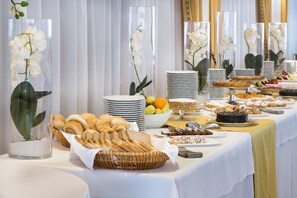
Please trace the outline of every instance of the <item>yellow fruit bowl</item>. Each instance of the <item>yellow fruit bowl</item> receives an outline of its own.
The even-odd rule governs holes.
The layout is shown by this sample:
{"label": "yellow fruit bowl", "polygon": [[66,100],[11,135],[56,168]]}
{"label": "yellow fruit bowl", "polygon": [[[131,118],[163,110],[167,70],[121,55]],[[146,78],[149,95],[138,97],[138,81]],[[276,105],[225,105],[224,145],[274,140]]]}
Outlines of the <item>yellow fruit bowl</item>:
{"label": "yellow fruit bowl", "polygon": [[145,120],[145,124],[147,129],[154,128],[159,128],[166,123],[166,122],[169,118],[172,112],[173,111],[168,111],[170,112],[167,112],[159,114],[153,114],[149,115],[145,114],[144,116]]}

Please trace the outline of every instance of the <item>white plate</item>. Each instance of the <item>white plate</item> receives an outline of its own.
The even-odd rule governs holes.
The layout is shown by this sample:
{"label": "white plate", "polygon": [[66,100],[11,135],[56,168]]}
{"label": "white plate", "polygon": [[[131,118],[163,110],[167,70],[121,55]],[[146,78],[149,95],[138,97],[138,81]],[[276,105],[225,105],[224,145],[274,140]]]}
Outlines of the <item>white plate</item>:
{"label": "white plate", "polygon": [[286,107],[268,107],[265,109],[276,110],[282,110],[291,109],[295,106],[293,105],[286,105]]}
{"label": "white plate", "polygon": [[248,119],[248,122],[242,123],[229,123],[221,122],[217,122],[215,118],[212,118],[205,120],[209,123],[216,123],[220,125],[220,126],[231,127],[244,127],[253,126],[258,124],[258,120],[254,119]]}
{"label": "white plate", "polygon": [[214,146],[221,145],[222,143],[215,139],[211,139],[205,138],[206,139],[206,143],[202,143],[186,144],[178,144],[175,146],[182,147],[194,147],[209,146]]}
{"label": "white plate", "polygon": [[[263,112],[260,114],[248,114],[248,117],[267,117],[268,115],[269,114]],[[217,115],[213,112],[209,115],[214,116],[215,116]]]}

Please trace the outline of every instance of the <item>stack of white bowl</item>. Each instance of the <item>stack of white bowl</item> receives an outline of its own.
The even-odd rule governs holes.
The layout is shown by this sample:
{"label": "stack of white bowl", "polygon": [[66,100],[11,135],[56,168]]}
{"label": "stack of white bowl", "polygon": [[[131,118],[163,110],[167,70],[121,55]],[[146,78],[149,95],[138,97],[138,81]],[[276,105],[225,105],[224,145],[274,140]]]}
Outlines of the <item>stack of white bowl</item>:
{"label": "stack of white bowl", "polygon": [[117,95],[116,95],[113,95],[109,96],[105,96],[103,97],[104,109],[104,113],[109,114],[115,116],[120,116],[127,120],[129,122],[136,122],[139,128],[139,131],[144,131],[145,129],[144,113],[145,107],[145,98],[142,96]]}
{"label": "stack of white bowl", "polygon": [[168,71],[167,74],[167,97],[168,99],[179,98],[184,98],[197,99],[198,93],[198,75],[197,71]]}

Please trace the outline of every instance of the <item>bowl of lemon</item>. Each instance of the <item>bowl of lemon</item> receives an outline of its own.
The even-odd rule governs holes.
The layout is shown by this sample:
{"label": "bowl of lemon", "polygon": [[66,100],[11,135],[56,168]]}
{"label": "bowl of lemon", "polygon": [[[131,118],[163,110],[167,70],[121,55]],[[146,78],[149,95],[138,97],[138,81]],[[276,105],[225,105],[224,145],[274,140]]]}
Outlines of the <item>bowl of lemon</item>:
{"label": "bowl of lemon", "polygon": [[146,105],[144,119],[145,117],[145,124],[147,129],[156,128],[160,128],[166,123],[170,116],[172,112],[170,111],[168,102],[166,98],[162,98],[162,97],[155,98],[151,96],[147,96],[146,99]]}

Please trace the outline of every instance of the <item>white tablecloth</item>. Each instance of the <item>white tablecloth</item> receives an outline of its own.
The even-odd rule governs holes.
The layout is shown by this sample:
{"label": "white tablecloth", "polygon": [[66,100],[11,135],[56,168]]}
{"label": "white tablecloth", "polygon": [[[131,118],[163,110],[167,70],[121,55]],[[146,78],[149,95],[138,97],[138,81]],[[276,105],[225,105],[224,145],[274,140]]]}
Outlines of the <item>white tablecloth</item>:
{"label": "white tablecloth", "polygon": [[88,187],[86,183],[81,179],[73,175],[60,170],[58,170],[42,167],[35,166],[25,165],[21,163],[12,163],[12,161],[5,160],[1,160],[0,165],[0,198],[16,198],[20,197],[27,198],[81,198],[90,198]]}
{"label": "white tablecloth", "polygon": [[[297,149],[297,104],[289,105],[293,107],[290,109],[284,109],[285,114],[277,115],[268,114],[268,117],[260,117],[256,119],[271,119],[275,121],[276,125],[276,157],[277,163],[276,161],[277,171],[277,192],[279,198],[296,198],[297,196]],[[205,112],[205,114],[209,114],[209,112]],[[217,100],[216,102],[222,102]]]}
{"label": "white tablecloth", "polygon": [[222,144],[218,146],[213,146],[190,148],[194,150],[203,152],[203,158],[197,159],[185,159],[178,156],[176,165],[171,164],[169,161],[161,168],[151,170],[139,171],[112,170],[97,168],[93,171],[86,169],[80,160],[73,154],[70,158],[68,149],[58,145],[53,151],[53,157],[48,159],[26,161],[11,159],[6,155],[0,156],[0,162],[7,161],[12,164],[19,163],[49,167],[61,169],[78,176],[85,180],[89,187],[91,197],[153,197],[171,198],[184,197],[210,198],[221,197],[253,197],[253,181],[252,176],[254,172],[252,152],[251,139],[249,133],[232,133],[228,132],[223,138],[217,138]]}

